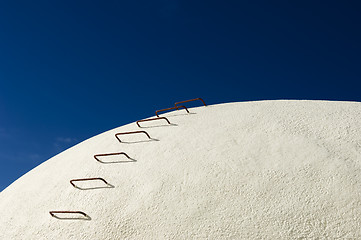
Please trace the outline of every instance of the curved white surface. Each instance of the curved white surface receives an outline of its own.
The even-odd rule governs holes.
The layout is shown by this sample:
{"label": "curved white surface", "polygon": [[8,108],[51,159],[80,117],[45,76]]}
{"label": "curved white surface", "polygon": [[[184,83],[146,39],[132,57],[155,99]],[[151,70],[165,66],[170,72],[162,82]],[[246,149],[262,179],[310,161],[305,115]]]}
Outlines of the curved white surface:
{"label": "curved white surface", "polygon": [[[181,110],[165,114],[174,125],[158,125],[165,122],[151,122],[142,124],[153,127],[139,129],[134,122],[89,139],[67,150],[43,163],[20,178],[0,193],[0,239],[203,239],[232,239],[361,238],[361,104],[353,102],[299,101],[261,101],[257,102],[230,103],[189,109],[192,114],[186,114]],[[137,162],[103,164],[92,158],[95,153],[125,152]],[[50,216],[50,210],[72,210],[85,212],[92,219],[58,219]],[[114,187],[98,188],[102,182],[78,182],[84,188],[96,188],[84,190],[75,188],[68,182],[73,178],[101,177]],[[145,135],[120,136],[121,140],[136,141],[132,143],[119,143],[114,136],[116,132],[146,130],[154,140],[148,141]],[[71,214],[60,217],[71,218],[80,216]]]}

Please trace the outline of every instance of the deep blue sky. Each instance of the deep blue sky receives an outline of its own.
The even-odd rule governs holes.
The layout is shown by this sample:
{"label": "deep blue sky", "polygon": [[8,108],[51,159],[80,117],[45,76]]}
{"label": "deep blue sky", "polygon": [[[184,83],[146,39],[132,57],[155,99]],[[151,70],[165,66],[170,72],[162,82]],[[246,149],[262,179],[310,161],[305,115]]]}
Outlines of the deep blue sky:
{"label": "deep blue sky", "polygon": [[21,1],[12,0],[0,2],[0,191],[26,172],[58,153],[92,136],[121,125],[154,115],[154,110],[171,106],[175,101],[198,97],[202,97],[210,104],[234,101],[247,101],[271,99],[311,99],[361,101],[360,87],[361,46],[361,9],[358,1],[179,1],[165,0],[143,1]]}

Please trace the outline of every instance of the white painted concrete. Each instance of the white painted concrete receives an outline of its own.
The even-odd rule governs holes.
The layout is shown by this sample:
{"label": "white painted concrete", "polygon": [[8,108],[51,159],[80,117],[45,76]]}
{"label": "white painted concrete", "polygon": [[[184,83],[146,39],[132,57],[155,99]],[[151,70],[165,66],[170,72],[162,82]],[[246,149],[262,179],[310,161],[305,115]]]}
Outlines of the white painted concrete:
{"label": "white painted concrete", "polygon": [[[140,129],[133,123],[112,130],[89,139],[50,159],[26,174],[0,193],[0,239],[102,239],[290,239],[303,238],[310,239],[361,238],[361,103],[316,101],[261,101],[214,105],[190,109],[192,114],[187,115],[182,110],[164,114],[175,126],[157,126],[162,122],[142,123],[153,127]],[[93,158],[94,154],[124,151],[137,162],[130,162],[102,164]],[[86,212],[92,220],[70,219],[61,220],[50,216],[50,210],[74,210]],[[144,135],[124,136],[122,140],[140,142],[130,143],[119,143],[114,136],[116,132],[146,130],[155,140],[148,141]],[[88,190],[75,189],[69,182],[71,178],[101,177],[115,187],[110,187],[99,181],[78,183],[81,188],[96,188]],[[77,215],[62,215],[66,218],[81,217]],[[119,159],[103,159],[113,161]]]}

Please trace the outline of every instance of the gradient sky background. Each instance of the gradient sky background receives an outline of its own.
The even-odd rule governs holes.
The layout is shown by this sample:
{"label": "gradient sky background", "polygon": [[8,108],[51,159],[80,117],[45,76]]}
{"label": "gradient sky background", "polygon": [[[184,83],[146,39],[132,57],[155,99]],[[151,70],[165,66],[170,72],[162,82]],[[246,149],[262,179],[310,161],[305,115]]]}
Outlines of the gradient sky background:
{"label": "gradient sky background", "polygon": [[22,175],[49,158],[86,139],[110,129],[153,115],[155,110],[171,106],[176,101],[201,97],[209,104],[229,102],[280,99],[308,99],[361,101],[360,85],[361,47],[361,9],[359,1],[175,1],[169,0],[131,1],[23,1],[12,0],[0,2],[0,191]]}

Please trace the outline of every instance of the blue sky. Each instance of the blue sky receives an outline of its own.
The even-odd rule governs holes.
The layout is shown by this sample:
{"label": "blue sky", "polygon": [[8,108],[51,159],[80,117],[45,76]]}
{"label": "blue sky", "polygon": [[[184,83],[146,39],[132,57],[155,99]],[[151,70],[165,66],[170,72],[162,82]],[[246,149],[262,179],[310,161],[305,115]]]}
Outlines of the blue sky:
{"label": "blue sky", "polygon": [[360,86],[361,46],[360,15],[361,9],[358,1],[176,1],[169,0],[135,1],[24,1],[11,0],[0,2],[0,191],[22,175],[49,158],[86,139],[110,129],[153,115],[155,110],[171,106],[176,101],[202,96],[208,104],[236,101],[246,101],[280,99],[312,99],[354,101],[361,101]]}

